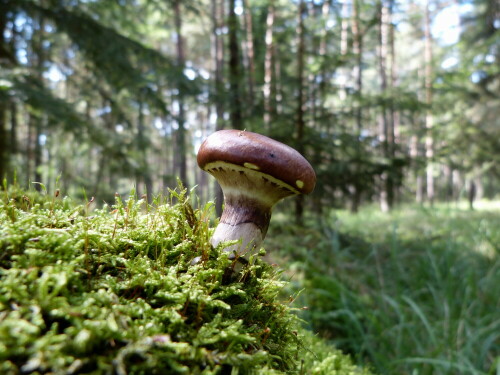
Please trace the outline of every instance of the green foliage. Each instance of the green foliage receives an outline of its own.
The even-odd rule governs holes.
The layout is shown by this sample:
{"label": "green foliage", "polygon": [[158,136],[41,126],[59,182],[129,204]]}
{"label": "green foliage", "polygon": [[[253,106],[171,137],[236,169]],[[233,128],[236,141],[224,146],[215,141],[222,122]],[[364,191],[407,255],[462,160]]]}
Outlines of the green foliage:
{"label": "green foliage", "polygon": [[166,106],[159,94],[151,88],[159,82],[153,77],[153,73],[168,77],[174,85],[188,91],[194,86],[187,81],[181,70],[174,65],[171,59],[131,38],[124,36],[112,28],[101,23],[77,6],[71,7],[60,1],[51,1],[49,6],[41,6],[35,1],[14,2],[13,7],[16,7],[34,17],[38,16],[45,17],[55,23],[58,31],[66,34],[88,62],[92,63],[93,68],[99,79],[103,79],[118,92],[122,90],[128,90],[145,99],[155,108],[165,110]]}
{"label": "green foliage", "polygon": [[235,264],[221,246],[215,249],[209,245],[210,232],[208,219],[211,204],[201,209],[193,209],[185,192],[172,191],[168,201],[157,197],[154,206],[130,196],[125,202],[117,195],[114,206],[91,210],[92,201],[76,207],[68,198],[38,194],[11,189],[4,191],[0,205],[0,372],[4,374],[31,373],[115,373],[119,374],[170,373],[214,374],[236,373],[366,374],[351,363],[348,358],[303,330],[288,303],[278,302],[277,297],[284,285],[277,272],[265,262],[255,259],[238,274],[232,271]]}
{"label": "green foliage", "polygon": [[282,254],[292,254],[294,272],[296,276],[296,288],[308,290],[298,300],[310,307],[300,315],[317,331],[363,363],[371,363],[377,372],[387,374],[497,374],[500,357],[500,250],[498,246],[500,239],[498,211],[468,211],[442,206],[431,211],[408,207],[388,215],[368,207],[355,216],[340,211],[323,225],[320,231],[295,228],[293,244],[283,238],[291,235],[287,226],[270,228],[283,233],[274,237],[273,245],[284,247]]}

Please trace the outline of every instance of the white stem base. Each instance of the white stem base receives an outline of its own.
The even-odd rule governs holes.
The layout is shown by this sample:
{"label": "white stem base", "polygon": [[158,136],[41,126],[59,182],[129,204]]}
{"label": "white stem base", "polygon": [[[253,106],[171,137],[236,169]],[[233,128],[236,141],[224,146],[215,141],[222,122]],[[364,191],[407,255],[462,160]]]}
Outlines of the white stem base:
{"label": "white stem base", "polygon": [[247,258],[257,252],[263,240],[263,236],[261,231],[254,223],[242,223],[235,225],[231,225],[220,222],[218,225],[212,237],[211,242],[214,247],[223,241],[240,240],[239,243],[227,247],[223,250],[230,252],[236,251],[238,254]]}

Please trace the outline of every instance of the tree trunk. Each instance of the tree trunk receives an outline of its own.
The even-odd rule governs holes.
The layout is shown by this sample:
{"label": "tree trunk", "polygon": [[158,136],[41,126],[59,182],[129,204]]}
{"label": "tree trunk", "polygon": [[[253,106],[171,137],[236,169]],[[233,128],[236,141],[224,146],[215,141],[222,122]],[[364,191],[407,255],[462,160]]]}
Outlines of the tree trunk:
{"label": "tree trunk", "polygon": [[[350,6],[350,2],[343,0],[341,10],[341,19],[340,42],[340,55],[343,60],[345,59],[348,52],[349,40],[349,25],[352,24],[352,17],[349,13]],[[340,66],[338,70],[340,76],[345,78],[350,81],[351,79],[351,72],[349,68],[342,66]],[[339,87],[338,94],[341,101],[345,101],[347,94],[347,89],[344,83],[343,87]]]}
{"label": "tree trunk", "polygon": [[445,179],[446,188],[445,189],[445,201],[449,203],[453,202],[453,180],[452,175],[453,177],[453,171],[451,166],[449,165],[444,165],[443,168],[443,172]]}
{"label": "tree trunk", "polygon": [[273,42],[273,63],[274,67],[273,72],[274,76],[273,81],[275,95],[274,100],[274,111],[277,116],[283,114],[283,86],[281,80],[281,74],[282,74],[279,51],[278,46]]}
{"label": "tree trunk", "polygon": [[346,55],[348,51],[349,27],[349,18],[348,14],[349,10],[349,2],[347,1],[342,1],[341,16],[342,20],[341,23],[340,46],[340,53],[343,57],[344,56]]}
{"label": "tree trunk", "polygon": [[236,12],[235,13],[236,0],[230,0],[229,5],[228,30],[229,36],[229,66],[230,96],[229,100],[231,105],[230,108],[230,121],[233,129],[244,129],[241,101],[240,84],[240,67],[238,43],[238,24]]}
{"label": "tree trunk", "polygon": [[28,186],[31,180],[32,165],[33,153],[32,143],[33,123],[33,114],[28,114],[27,125],[27,130],[25,148],[25,152],[26,156],[25,161],[25,168],[24,166],[25,172],[24,176],[25,178],[25,182]]}
{"label": "tree trunk", "polygon": [[10,141],[10,146],[9,151],[11,156],[13,156],[17,154],[18,150],[17,141],[18,121],[17,116],[18,116],[17,105],[15,101],[10,102],[10,133],[9,137]]}
{"label": "tree trunk", "polygon": [[[1,188],[3,179],[7,177],[8,168],[9,160],[9,148],[7,144],[7,107],[6,103],[3,99],[0,103],[0,188]],[[2,1],[0,4],[0,51],[2,51],[2,48],[5,44],[5,31],[7,23],[7,12],[8,6]],[[0,55],[0,60],[4,60],[8,57]]]}
{"label": "tree trunk", "polygon": [[224,103],[223,99],[224,91],[224,84],[223,80],[224,72],[224,42],[222,36],[222,30],[224,26],[223,18],[224,12],[224,1],[222,0],[219,5],[217,0],[212,0],[211,5],[212,29],[212,57],[215,64],[214,68],[215,84],[215,94],[213,97],[213,102],[215,103],[216,113],[216,130],[220,130],[224,128]]}
{"label": "tree trunk", "polygon": [[[177,169],[178,175],[184,187],[189,188],[187,177],[187,158],[186,141],[185,118],[185,113],[184,94],[183,89],[179,87],[177,96],[178,108],[177,120],[178,128],[176,132],[177,153]],[[184,42],[182,34],[182,16],[180,6],[181,0],[174,0],[175,25],[176,29],[177,65],[181,71],[184,69],[185,63]]]}
{"label": "tree trunk", "polygon": [[4,101],[0,101],[0,190],[3,185],[2,180],[7,177],[8,168],[9,152],[9,148],[6,142],[7,141],[6,118],[6,106]]}
{"label": "tree trunk", "polygon": [[[319,103],[319,118],[316,127],[317,131],[322,132],[328,132],[331,125],[326,122],[327,110],[326,100],[330,87],[327,82],[327,62],[328,56],[327,45],[327,37],[328,37],[326,25],[330,11],[330,1],[326,0],[323,3],[321,8],[322,24],[325,25],[322,30],[319,45],[318,52],[321,59],[321,68],[314,80],[313,84],[319,81],[318,89]],[[312,198],[313,209],[319,219],[323,212],[322,198],[324,191],[318,184]],[[312,158],[314,165],[319,165],[322,161],[324,148],[320,146],[314,148]],[[335,148],[328,150],[329,157],[333,159],[335,158],[334,152]]]}
{"label": "tree trunk", "polygon": [[453,200],[454,200],[456,204],[458,204],[461,198],[461,193],[463,181],[462,183],[462,177],[460,171],[456,169],[455,168],[452,172],[452,176],[453,194]]}
{"label": "tree trunk", "polygon": [[275,11],[273,0],[270,0],[266,20],[265,46],[264,73],[264,85],[263,89],[264,109],[264,123],[267,129],[269,129],[274,112],[272,108],[271,92],[273,69],[272,63],[274,46],[273,45],[273,34]]}
{"label": "tree trunk", "polygon": [[[386,5],[383,0],[379,3],[380,9],[379,36],[379,70],[381,93],[384,98],[388,98],[388,88],[387,69],[389,50],[390,29],[391,19],[390,6]],[[391,112],[385,99],[381,108],[379,138],[382,144],[383,152],[384,157],[390,166],[394,156],[392,152],[393,147],[391,134],[393,134],[393,126]],[[382,212],[387,212],[392,208],[394,195],[393,188],[392,170],[386,170],[381,174],[382,186],[380,197],[380,204]]]}
{"label": "tree trunk", "polygon": [[[355,133],[359,136],[361,135],[362,125],[362,108],[361,101],[363,89],[362,59],[363,51],[363,37],[360,28],[360,0],[353,0],[352,22],[353,46],[353,51],[356,61],[353,74],[355,83],[355,94],[358,100],[357,106],[355,110],[355,122],[356,126]],[[351,212],[357,212],[361,201],[363,187],[358,175],[360,167],[355,164],[354,169],[353,195],[351,207]],[[356,152],[356,163],[359,163],[359,146]]]}
{"label": "tree trunk", "polygon": [[[42,139],[45,118],[43,114],[44,113],[30,117],[34,122],[35,129],[34,150],[34,182],[43,182],[40,168],[41,168],[43,160],[41,139]],[[36,70],[37,78],[43,83],[43,78],[44,66],[46,58],[44,49],[45,29],[45,20],[41,15],[38,19],[38,31],[39,37],[34,41],[33,50],[34,57],[36,60]],[[36,184],[35,189],[40,191],[42,187],[38,184]]]}
{"label": "tree trunk", "polygon": [[[394,0],[389,0],[389,7],[390,22],[389,27],[389,49],[390,71],[390,87],[389,110],[389,122],[391,125],[389,131],[389,153],[391,160],[395,159],[400,136],[399,123],[399,113],[395,107],[395,102],[397,82],[397,69],[396,60],[395,37],[395,26],[392,19]],[[392,189],[393,195],[392,200],[394,205],[399,199],[399,188],[401,185],[401,181],[391,176]]]}
{"label": "tree trunk", "polygon": [[431,19],[430,12],[430,2],[428,0],[426,4],[425,15],[424,40],[425,75],[425,99],[427,106],[425,121],[426,137],[425,141],[427,165],[426,174],[427,198],[431,205],[433,204],[435,195],[435,193],[433,159],[434,155],[434,141],[432,132],[433,130],[433,118],[431,109],[432,101],[432,82],[433,78],[432,59],[433,61],[432,48]]}
{"label": "tree trunk", "polygon": [[[215,64],[214,70],[215,72],[215,96],[214,96],[216,115],[216,130],[220,130],[224,128],[224,100],[223,102],[224,86],[223,76],[224,68],[224,42],[222,36],[222,31],[224,24],[224,1],[212,0],[211,5],[212,27],[212,40],[213,46],[212,51]],[[223,198],[223,193],[221,188],[217,181],[214,181],[215,201],[215,209],[218,217],[222,216]]]}
{"label": "tree trunk", "polygon": [[165,168],[163,174],[163,179],[162,183],[164,191],[170,188],[175,188],[175,178],[173,177],[175,174],[175,164],[174,159],[175,153],[171,152],[175,147],[175,141],[173,136],[167,136],[170,134],[174,135],[174,131],[172,127],[172,123],[167,119],[163,119],[163,128],[165,135],[164,139],[165,157],[164,162]]}
{"label": "tree trunk", "polygon": [[475,180],[471,178],[471,179],[469,182],[468,196],[469,208],[470,210],[474,210],[474,203],[476,196],[476,185],[474,181]]}
{"label": "tree trunk", "polygon": [[415,182],[415,199],[418,204],[422,204],[424,197],[424,190],[425,186],[420,164],[421,154],[421,148],[420,144],[421,136],[421,130],[420,121],[417,117],[417,120],[412,122],[414,134],[412,135],[410,143],[410,156],[412,160]]}
{"label": "tree trunk", "polygon": [[[34,182],[43,182],[41,171],[41,166],[43,161],[42,152],[42,146],[41,142],[43,131],[43,119],[38,116],[34,117],[35,121],[35,137],[34,160]],[[34,186],[36,190],[41,191],[41,187],[38,183]]]}
{"label": "tree trunk", "polygon": [[[362,65],[363,43],[363,37],[360,28],[360,0],[354,0],[353,3],[352,28],[353,38],[353,54],[355,55],[356,63],[354,70],[355,90],[359,101],[362,96],[363,84]],[[358,102],[358,106],[356,110],[356,129],[359,134],[362,128],[362,107]]]}
{"label": "tree trunk", "polygon": [[389,25],[389,46],[390,68],[390,86],[391,90],[390,103],[390,121],[392,125],[390,131],[390,146],[392,146],[391,154],[395,157],[396,149],[400,136],[399,123],[399,114],[396,110],[394,103],[395,95],[396,95],[395,90],[397,83],[398,76],[396,60],[395,37],[395,26],[392,20],[394,1],[390,0],[389,5],[390,24]]}
{"label": "tree trunk", "polygon": [[[328,56],[327,51],[327,32],[325,26],[322,32],[319,49],[319,54],[321,58],[321,66],[319,80],[320,112],[320,116],[324,121],[325,114],[326,104],[325,104],[328,91],[327,90],[327,62],[326,60]],[[330,2],[327,0],[325,0],[322,6],[322,18],[326,25],[326,21],[330,12]]]}
{"label": "tree trunk", "polygon": [[249,5],[247,0],[241,0],[244,8],[244,15],[246,34],[245,32],[246,37],[245,46],[248,65],[247,79],[248,83],[248,112],[252,115],[254,104],[254,89],[255,85],[254,81],[255,73],[255,58],[253,38],[253,28],[252,11]]}
{"label": "tree trunk", "polygon": [[[153,185],[148,163],[147,154],[147,143],[145,133],[144,135],[145,130],[144,121],[143,104],[142,99],[139,99],[139,105],[137,121],[137,149],[138,153],[141,157],[140,164],[140,170],[136,172],[136,187],[139,198],[144,194],[148,195],[147,196],[147,200],[150,204],[151,200],[153,191]],[[145,191],[142,193],[140,185],[142,181]]]}
{"label": "tree trunk", "polygon": [[[298,10],[297,45],[298,43],[297,56],[297,76],[298,82],[296,116],[296,148],[299,153],[304,154],[305,106],[304,70],[305,60],[305,36],[304,15],[306,8],[305,0],[300,0]],[[295,218],[298,225],[302,225],[304,206],[303,195],[296,196],[295,205]]]}

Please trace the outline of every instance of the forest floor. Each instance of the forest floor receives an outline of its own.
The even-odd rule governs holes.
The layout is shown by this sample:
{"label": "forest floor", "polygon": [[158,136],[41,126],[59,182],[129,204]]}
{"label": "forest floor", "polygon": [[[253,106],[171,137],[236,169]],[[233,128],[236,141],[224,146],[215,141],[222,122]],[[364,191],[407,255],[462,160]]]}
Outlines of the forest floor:
{"label": "forest floor", "polygon": [[[16,373],[17,366],[27,369],[60,367],[74,362],[74,352],[81,356],[80,366],[112,367],[115,353],[126,366],[156,366],[153,360],[137,362],[137,358],[161,359],[181,370],[191,367],[200,352],[208,355],[202,362],[216,373],[224,366],[255,368],[264,365],[270,374],[297,371],[302,374],[365,373],[329,345],[307,333],[312,331],[354,358],[359,364],[377,374],[463,374],[492,375],[500,372],[500,202],[477,202],[475,210],[468,210],[466,204],[437,204],[432,208],[405,204],[387,215],[374,206],[365,207],[356,215],[336,209],[315,220],[309,218],[304,226],[295,226],[285,213],[275,212],[265,243],[266,258],[284,271],[263,281],[278,283],[271,296],[252,297],[252,293],[261,289],[242,284],[224,284],[220,249],[209,249],[208,206],[193,211],[186,205],[160,205],[154,209],[132,199],[122,202],[119,198],[113,207],[90,209],[88,204],[78,206],[66,199],[48,196],[37,203],[37,195],[3,193],[0,213],[0,262],[0,317],[0,343],[17,343],[0,347],[3,373]],[[156,300],[160,297],[169,301],[170,315],[194,313],[198,328],[206,321],[212,332],[227,331],[226,322],[239,322],[242,313],[247,319],[254,302],[265,297],[273,301],[264,305],[274,307],[262,318],[269,327],[270,317],[277,317],[274,329],[254,332],[256,324],[246,327],[235,323],[235,340],[246,338],[261,356],[240,357],[239,346],[228,345],[234,353],[226,354],[228,341],[215,334],[206,342],[199,339],[200,330],[188,325],[150,324],[151,319],[163,319],[165,307]],[[280,332],[303,335],[306,350],[291,356],[298,349],[292,340],[285,351],[298,364],[294,370],[282,368],[263,354],[276,351],[274,358],[282,358],[283,336]],[[180,286],[187,280],[191,288],[205,288],[210,285],[202,278],[223,278],[206,293],[200,292],[202,308],[186,308],[195,304],[191,294],[180,290],[176,296],[159,294],[167,281]],[[166,352],[152,340],[145,349],[145,339],[159,337],[164,325],[173,346]],[[152,306],[147,316],[125,318],[143,300]],[[193,266],[189,261],[201,247],[210,250],[206,263]],[[189,278],[166,280],[165,266],[184,269],[171,275],[194,275]],[[232,294],[246,296],[246,309],[220,307],[235,303]],[[303,319],[305,328],[288,326],[293,310]],[[185,347],[175,341],[181,331],[192,338],[193,346]],[[116,323],[107,312],[117,308],[116,301],[120,302],[120,322]],[[96,341],[110,350],[103,355],[94,356]],[[71,292],[64,287],[70,281],[81,293]],[[105,286],[115,299],[104,298],[101,292]],[[136,329],[119,330],[112,327],[122,324]],[[217,362],[210,357],[217,341]],[[81,346],[66,346],[70,337]],[[91,300],[104,304],[98,311]],[[284,304],[274,302],[278,292]],[[61,285],[48,285],[55,280],[63,280]],[[21,354],[14,351],[21,347],[29,348]],[[116,275],[116,261],[123,270]],[[215,298],[214,290],[225,297]]]}
{"label": "forest floor", "polygon": [[311,329],[357,359],[358,363],[372,367],[378,374],[500,374],[500,202],[478,202],[473,210],[469,210],[466,204],[437,204],[432,208],[413,205],[403,206],[388,214],[382,213],[375,206],[363,208],[357,215],[334,209],[326,218],[303,228],[293,227],[283,214],[275,214],[265,243],[268,249],[279,249],[270,255],[289,275],[294,291],[303,290],[296,303],[309,307],[301,315]]}

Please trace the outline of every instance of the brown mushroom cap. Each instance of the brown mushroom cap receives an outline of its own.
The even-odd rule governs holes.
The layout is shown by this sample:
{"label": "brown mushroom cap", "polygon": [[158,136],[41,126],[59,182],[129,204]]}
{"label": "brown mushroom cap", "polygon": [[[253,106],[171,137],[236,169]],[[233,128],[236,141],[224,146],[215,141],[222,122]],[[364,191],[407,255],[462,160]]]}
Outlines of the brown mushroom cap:
{"label": "brown mushroom cap", "polygon": [[197,156],[198,164],[203,170],[208,163],[223,162],[233,164],[269,175],[287,184],[300,193],[307,194],[314,189],[316,181],[316,175],[311,165],[299,152],[288,146],[263,135],[246,131],[234,130],[221,130],[212,134],[202,143]]}

